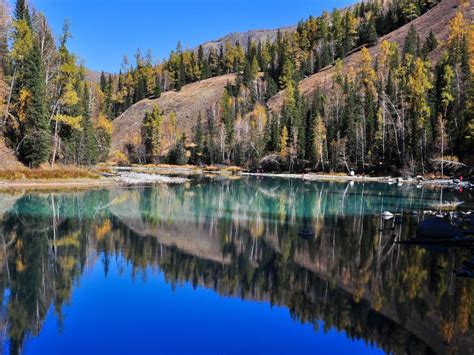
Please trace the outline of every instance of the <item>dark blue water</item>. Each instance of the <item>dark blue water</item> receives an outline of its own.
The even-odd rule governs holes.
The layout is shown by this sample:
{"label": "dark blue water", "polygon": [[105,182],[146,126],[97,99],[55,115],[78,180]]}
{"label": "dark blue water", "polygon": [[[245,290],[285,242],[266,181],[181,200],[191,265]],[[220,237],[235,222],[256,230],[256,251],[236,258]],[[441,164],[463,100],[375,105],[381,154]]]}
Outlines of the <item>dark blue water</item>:
{"label": "dark blue water", "polygon": [[[194,181],[186,185],[48,193],[0,194],[1,250],[0,286],[3,294],[1,319],[4,353],[45,354],[252,353],[290,354],[301,353],[422,353],[467,350],[472,346],[474,282],[454,276],[453,271],[471,254],[469,249],[445,250],[441,253],[423,248],[402,246],[393,242],[413,237],[418,221],[427,218],[422,212],[428,209],[471,208],[472,195],[465,193],[422,189],[375,184],[345,184],[264,179],[243,179],[234,181]],[[385,221],[380,218],[380,211],[398,212],[397,219]],[[315,237],[300,237],[301,230],[314,231]]]}

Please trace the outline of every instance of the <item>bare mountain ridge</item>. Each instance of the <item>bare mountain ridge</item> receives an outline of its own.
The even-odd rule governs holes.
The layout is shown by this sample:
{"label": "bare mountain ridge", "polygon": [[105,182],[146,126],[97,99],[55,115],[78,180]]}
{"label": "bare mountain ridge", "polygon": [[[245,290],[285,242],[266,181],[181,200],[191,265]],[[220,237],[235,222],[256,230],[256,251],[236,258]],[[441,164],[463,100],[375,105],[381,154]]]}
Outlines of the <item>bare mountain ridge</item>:
{"label": "bare mountain ridge", "polygon": [[[239,43],[242,47],[246,48],[248,44],[249,39],[255,43],[268,41],[271,42],[275,41],[279,30],[282,34],[294,32],[296,30],[296,26],[289,26],[275,29],[269,29],[251,30],[244,32],[236,32],[230,33],[216,40],[208,41],[201,44],[205,53],[207,53],[212,49],[217,50],[227,42],[233,45]],[[192,50],[197,51],[198,47],[197,47]]]}
{"label": "bare mountain ridge", "polygon": [[100,82],[101,72],[86,68],[85,71],[85,76],[86,80],[90,82],[95,84],[99,84]]}

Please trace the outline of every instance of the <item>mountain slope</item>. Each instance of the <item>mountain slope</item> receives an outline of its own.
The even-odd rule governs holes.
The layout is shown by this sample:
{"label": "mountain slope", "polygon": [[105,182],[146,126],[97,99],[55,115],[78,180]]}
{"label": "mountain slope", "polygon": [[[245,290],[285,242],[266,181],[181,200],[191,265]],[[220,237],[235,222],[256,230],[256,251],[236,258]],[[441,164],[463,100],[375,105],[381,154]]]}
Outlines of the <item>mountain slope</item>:
{"label": "mountain slope", "polygon": [[[397,43],[402,48],[409,29],[413,25],[423,42],[431,30],[440,42],[447,40],[449,29],[449,22],[455,15],[460,3],[460,0],[444,0],[421,16],[413,21],[390,33],[380,38],[377,44],[369,49],[371,55],[375,57],[380,49],[380,45],[383,40]],[[299,84],[299,89],[303,96],[310,97],[318,87],[324,92],[330,89],[332,85],[332,80],[335,74],[335,67],[333,66],[310,76],[302,80]],[[361,66],[361,52],[359,51],[350,55],[343,60],[344,68],[346,70],[351,67],[356,70]],[[282,91],[269,100],[268,107],[273,111],[278,113],[281,109],[284,101],[285,91]],[[472,21],[474,17],[474,12],[471,0],[467,16],[467,20]],[[431,54],[431,58],[434,62],[441,54],[443,49],[439,48]]]}
{"label": "mountain slope", "polygon": [[[165,92],[159,99],[151,100],[147,99],[137,103],[114,121],[114,129],[112,141],[112,150],[125,152],[127,144],[135,145],[141,131],[142,121],[146,112],[152,109],[154,105],[159,105],[162,111],[167,115],[172,111],[176,114],[178,130],[189,135],[196,122],[199,113],[205,114],[206,110],[219,102],[226,84],[235,80],[235,75],[231,74],[205,80],[184,86],[180,92]],[[449,21],[455,16],[460,4],[460,0],[443,0],[443,1],[418,18],[402,27],[380,38],[375,46],[369,48],[371,55],[375,58],[380,50],[381,42],[385,40],[396,43],[402,48],[410,27],[414,26],[422,41],[429,35],[431,30],[441,43],[447,39],[449,30]],[[317,88],[327,92],[331,87],[335,70],[334,66],[325,69],[302,80],[299,84],[300,92],[306,97],[310,97]],[[361,54],[360,50],[343,59],[344,70],[351,68],[357,70],[361,64]],[[281,91],[267,102],[268,108],[274,112],[280,112],[285,96],[285,91]],[[232,40],[232,34],[217,41],[204,44],[205,51],[210,46],[218,46],[221,41]],[[474,15],[472,0],[466,14],[466,20],[472,22]],[[432,62],[439,58],[444,49],[439,48],[430,54]],[[252,31],[245,34],[239,34],[233,40],[243,40],[245,36],[251,34],[258,35],[259,31]],[[265,36],[276,36],[276,29],[274,32],[262,31]],[[164,143],[164,151],[170,148],[169,140]],[[285,30],[292,31],[291,26]]]}
{"label": "mountain slope", "polygon": [[[200,112],[205,118],[206,110],[210,109],[218,103],[222,96],[226,85],[235,81],[236,75],[230,74],[209,79],[186,85],[179,92],[169,91],[162,94],[160,98],[156,99],[145,99],[135,104],[120,116],[113,121],[112,151],[120,151],[124,152],[127,145],[136,143],[136,138],[141,135],[142,122],[146,112],[151,111],[155,105],[158,105],[165,115],[169,115],[173,111],[177,119],[177,127],[178,131],[189,135],[197,120]],[[165,141],[163,149],[168,150],[170,142]]]}

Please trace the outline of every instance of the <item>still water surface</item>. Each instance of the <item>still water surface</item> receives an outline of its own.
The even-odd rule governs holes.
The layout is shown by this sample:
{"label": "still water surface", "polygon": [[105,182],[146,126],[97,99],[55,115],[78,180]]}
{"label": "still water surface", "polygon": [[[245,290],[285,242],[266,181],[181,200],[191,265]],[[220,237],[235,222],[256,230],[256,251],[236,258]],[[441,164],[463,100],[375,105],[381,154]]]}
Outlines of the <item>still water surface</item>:
{"label": "still water surface", "polygon": [[[452,272],[471,255],[471,250],[432,250],[393,243],[414,236],[417,222],[424,218],[423,210],[440,208],[440,204],[464,202],[460,208],[471,209],[474,198],[469,192],[453,192],[383,184],[307,182],[294,180],[245,178],[237,180],[199,180],[183,185],[46,193],[0,194],[0,284],[1,290],[0,336],[4,353],[18,354],[171,353],[413,353],[448,352],[471,353],[474,349],[474,281],[456,277]],[[401,214],[394,219],[385,221],[379,217],[383,210]],[[314,232],[316,236],[304,238],[298,235],[302,230]]]}

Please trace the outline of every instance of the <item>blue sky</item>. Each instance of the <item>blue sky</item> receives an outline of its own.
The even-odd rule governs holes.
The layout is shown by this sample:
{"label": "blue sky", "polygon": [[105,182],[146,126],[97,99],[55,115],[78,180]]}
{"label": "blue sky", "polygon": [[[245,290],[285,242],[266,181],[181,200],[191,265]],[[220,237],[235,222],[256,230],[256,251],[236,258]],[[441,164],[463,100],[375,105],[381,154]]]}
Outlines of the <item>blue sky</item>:
{"label": "blue sky", "polygon": [[70,42],[70,49],[83,59],[88,67],[95,70],[104,70],[114,72],[119,70],[122,59],[125,54],[131,59],[138,47],[145,53],[150,48],[155,58],[164,58],[175,48],[179,39],[186,46],[191,48],[205,41],[218,38],[230,32],[245,31],[251,29],[265,29],[291,25],[310,15],[318,15],[325,9],[331,10],[335,7],[342,7],[355,2],[354,0],[235,0],[231,1],[217,0],[29,0],[37,9],[45,13],[55,33],[60,33],[64,19],[70,20],[73,37]]}

